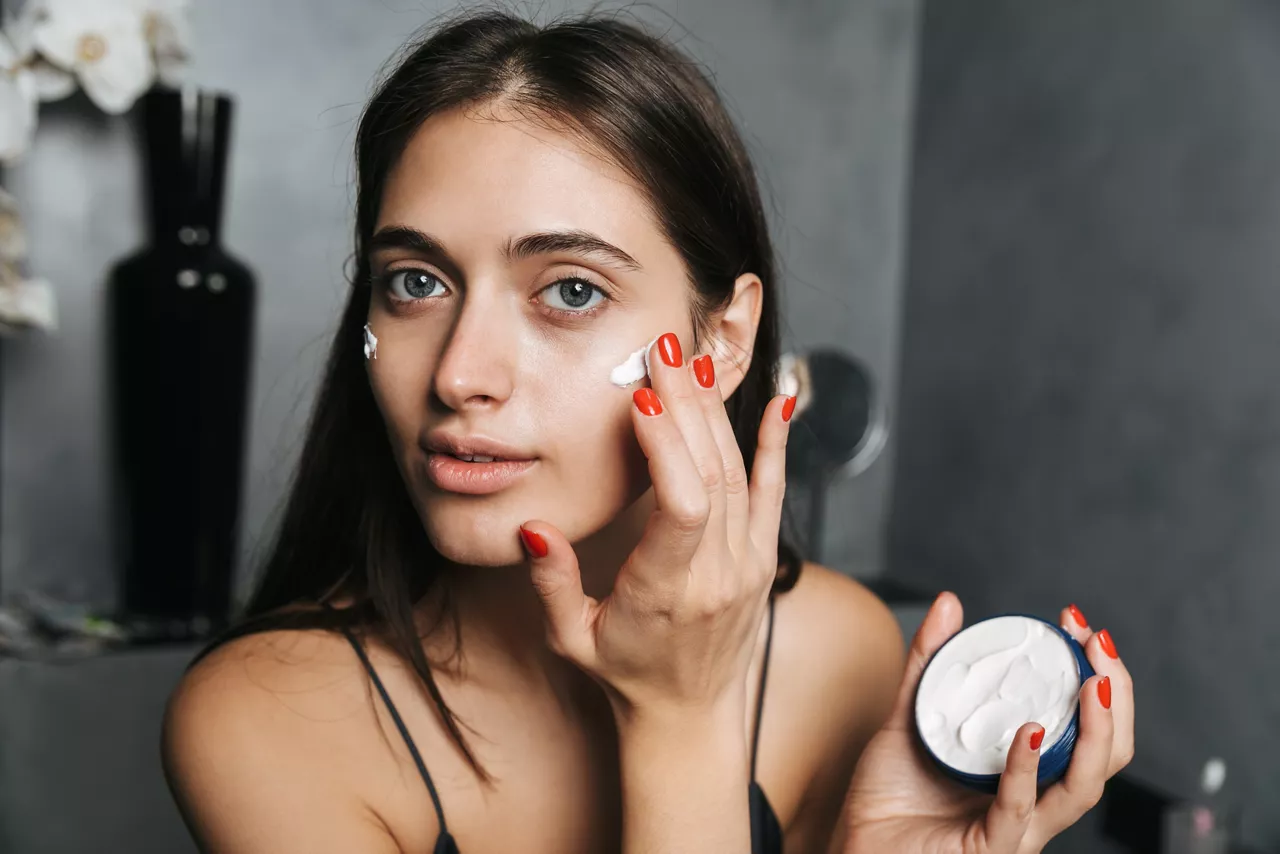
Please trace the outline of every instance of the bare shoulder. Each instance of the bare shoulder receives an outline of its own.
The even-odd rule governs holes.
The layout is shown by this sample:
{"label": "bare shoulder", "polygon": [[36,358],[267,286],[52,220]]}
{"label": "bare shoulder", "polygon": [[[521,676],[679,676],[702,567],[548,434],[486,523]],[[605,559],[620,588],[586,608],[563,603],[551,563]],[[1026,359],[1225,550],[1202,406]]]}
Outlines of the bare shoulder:
{"label": "bare shoulder", "polygon": [[166,777],[189,828],[206,849],[254,854],[271,850],[398,850],[393,838],[375,814],[358,796],[360,763],[355,760],[376,723],[360,668],[344,638],[320,631],[263,632],[233,640],[210,653],[186,674],[170,698],[163,725],[162,753]]}
{"label": "bare shoulder", "polygon": [[279,631],[254,634],[232,640],[209,653],[187,672],[170,698],[165,719],[165,748],[180,747],[188,737],[227,739],[237,743],[257,738],[283,739],[282,747],[307,735],[308,726],[325,718],[334,719],[337,707],[351,708],[360,691],[351,651],[343,639],[323,631]]}
{"label": "bare shoulder", "polygon": [[905,659],[905,647],[898,619],[883,601],[859,582],[843,574],[816,564],[805,563],[795,589],[777,598],[777,660],[805,672],[810,681],[825,688],[855,678],[857,690],[845,691],[854,711],[866,700],[873,709],[881,705],[877,697],[886,692],[895,695]]}

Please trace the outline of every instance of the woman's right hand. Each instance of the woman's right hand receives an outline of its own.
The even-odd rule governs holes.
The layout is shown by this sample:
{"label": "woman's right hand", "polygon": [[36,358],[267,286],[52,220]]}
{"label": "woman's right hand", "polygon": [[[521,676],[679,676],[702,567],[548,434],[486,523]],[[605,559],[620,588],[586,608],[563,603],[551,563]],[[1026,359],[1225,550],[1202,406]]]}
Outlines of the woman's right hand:
{"label": "woman's right hand", "polygon": [[657,504],[639,542],[622,566],[611,593],[601,601],[584,595],[577,559],[568,540],[549,523],[531,520],[520,531],[531,558],[531,578],[544,605],[549,646],[605,685],[621,725],[635,717],[654,719],[744,714],[746,676],[777,568],[777,543],[785,480],[785,451],[793,399],[778,395],[765,409],[750,481],[708,355],[685,365],[677,336],[669,332],[654,343],[650,355],[651,387],[635,391],[632,413],[636,435],[646,456]]}
{"label": "woman's right hand", "polygon": [[786,397],[774,398],[765,410],[750,482],[707,355],[684,365],[677,336],[668,333],[655,342],[650,358],[652,388],[635,391],[632,415],[638,441],[647,458],[657,505],[639,541],[622,566],[609,595],[601,601],[585,596],[576,558],[568,540],[548,523],[529,521],[520,531],[532,558],[531,578],[544,604],[549,646],[602,683],[613,707],[619,743],[623,852],[750,851],[748,800],[749,765],[746,726],[746,678],[777,567],[777,542],[785,479],[785,449],[792,404]]}

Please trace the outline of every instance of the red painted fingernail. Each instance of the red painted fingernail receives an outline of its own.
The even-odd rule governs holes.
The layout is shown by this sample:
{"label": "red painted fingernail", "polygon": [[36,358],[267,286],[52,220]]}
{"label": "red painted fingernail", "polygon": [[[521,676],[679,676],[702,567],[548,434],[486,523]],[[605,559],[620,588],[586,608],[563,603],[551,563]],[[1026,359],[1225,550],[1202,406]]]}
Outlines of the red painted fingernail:
{"label": "red painted fingernail", "polygon": [[527,550],[534,556],[540,558],[545,557],[548,553],[548,547],[543,537],[536,533],[521,527],[520,534],[523,542]]}
{"label": "red painted fingernail", "polygon": [[1042,727],[1030,734],[1029,742],[1031,750],[1035,751],[1040,749],[1045,733],[1044,727]]}
{"label": "red painted fingernail", "polygon": [[633,393],[633,399],[638,409],[644,414],[648,416],[654,416],[659,415],[663,412],[663,408],[657,395],[651,388],[642,388]]}
{"label": "red painted fingernail", "polygon": [[705,388],[709,388],[713,387],[715,380],[714,367],[712,358],[708,355],[704,355],[694,360],[693,365],[695,375],[699,384]]}
{"label": "red painted fingernail", "polygon": [[1112,659],[1118,659],[1118,652],[1108,630],[1104,629],[1098,633],[1099,643],[1104,652]]}
{"label": "red painted fingernail", "polygon": [[683,363],[682,351],[677,336],[672,333],[666,333],[659,338],[658,345],[660,355],[664,363],[671,367],[680,367]]}
{"label": "red painted fingernail", "polygon": [[786,400],[783,406],[781,415],[784,422],[789,421],[791,418],[795,408],[796,402],[796,397],[792,396]]}
{"label": "red painted fingernail", "polygon": [[1098,693],[1099,699],[1104,709],[1110,709],[1112,700],[1111,685],[1109,677],[1103,677],[1098,684]]}
{"label": "red painted fingernail", "polygon": [[1087,620],[1081,611],[1075,604],[1071,604],[1068,610],[1075,621],[1082,629],[1088,626]]}

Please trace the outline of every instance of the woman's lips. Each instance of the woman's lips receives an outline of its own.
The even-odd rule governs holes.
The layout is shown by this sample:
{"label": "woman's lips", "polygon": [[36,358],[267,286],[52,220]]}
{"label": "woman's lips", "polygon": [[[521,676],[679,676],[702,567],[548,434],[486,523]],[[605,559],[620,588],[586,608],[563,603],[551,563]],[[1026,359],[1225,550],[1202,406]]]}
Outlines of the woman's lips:
{"label": "woman's lips", "polygon": [[426,473],[429,478],[439,489],[462,494],[481,495],[495,493],[511,485],[534,465],[535,460],[515,460],[467,461],[446,453],[432,452],[427,455]]}

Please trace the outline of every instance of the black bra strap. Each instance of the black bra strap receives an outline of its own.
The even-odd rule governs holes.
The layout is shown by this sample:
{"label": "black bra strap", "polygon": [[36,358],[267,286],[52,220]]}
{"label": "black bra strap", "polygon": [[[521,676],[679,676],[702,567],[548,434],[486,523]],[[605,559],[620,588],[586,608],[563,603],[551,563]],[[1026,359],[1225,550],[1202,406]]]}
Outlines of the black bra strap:
{"label": "black bra strap", "polygon": [[751,781],[756,779],[756,766],[767,679],[770,660],[775,616],[775,600],[770,596],[769,605],[768,627],[766,633],[766,643],[760,679],[752,742],[751,759]]}
{"label": "black bra strap", "polygon": [[342,631],[368,673],[395,725],[403,739],[428,790],[438,818],[440,835],[443,837],[448,835],[443,809],[436,789],[423,760],[397,710],[362,646],[348,628],[342,627]]}

